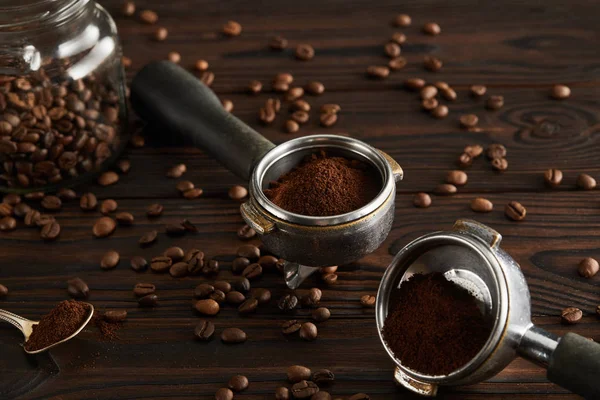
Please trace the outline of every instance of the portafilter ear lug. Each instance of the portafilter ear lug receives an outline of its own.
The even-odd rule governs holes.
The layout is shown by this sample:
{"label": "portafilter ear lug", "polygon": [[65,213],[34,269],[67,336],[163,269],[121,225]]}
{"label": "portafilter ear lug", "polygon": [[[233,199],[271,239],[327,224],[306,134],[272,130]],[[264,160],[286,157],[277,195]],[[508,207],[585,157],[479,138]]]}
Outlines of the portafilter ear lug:
{"label": "portafilter ear lug", "polygon": [[456,221],[453,227],[454,231],[466,233],[476,237],[481,240],[485,242],[492,248],[498,248],[502,240],[501,234],[489,227],[483,224],[473,220],[467,219],[461,219]]}
{"label": "portafilter ear lug", "polygon": [[243,218],[248,225],[258,233],[261,235],[265,235],[271,232],[276,228],[275,224],[264,217],[255,207],[251,200],[244,202],[240,207],[240,211]]}
{"label": "portafilter ear lug", "polygon": [[403,170],[401,166],[390,156],[386,153],[380,150],[377,151],[383,156],[390,166],[396,182],[401,181],[403,178]]}
{"label": "portafilter ear lug", "polygon": [[420,395],[430,397],[434,397],[437,395],[438,385],[429,383],[422,382],[414,379],[405,374],[399,367],[396,367],[394,373],[394,380],[398,385],[406,388]]}

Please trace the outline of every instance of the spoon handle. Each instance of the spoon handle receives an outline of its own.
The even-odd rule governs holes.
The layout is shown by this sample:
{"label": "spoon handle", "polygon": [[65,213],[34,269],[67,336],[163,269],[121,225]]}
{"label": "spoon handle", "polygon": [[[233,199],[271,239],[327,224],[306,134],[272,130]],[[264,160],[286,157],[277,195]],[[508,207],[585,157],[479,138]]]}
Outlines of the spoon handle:
{"label": "spoon handle", "polygon": [[31,332],[32,321],[24,318],[5,310],[0,309],[0,320],[3,320],[11,324],[20,329],[23,334],[27,337]]}

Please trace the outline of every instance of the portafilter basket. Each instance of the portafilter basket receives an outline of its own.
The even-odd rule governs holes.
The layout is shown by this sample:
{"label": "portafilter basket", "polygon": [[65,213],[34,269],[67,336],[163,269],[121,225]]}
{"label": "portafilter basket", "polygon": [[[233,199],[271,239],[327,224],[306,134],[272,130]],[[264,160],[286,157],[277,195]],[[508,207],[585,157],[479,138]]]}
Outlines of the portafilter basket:
{"label": "portafilter basket", "polygon": [[[135,77],[131,86],[131,102],[134,109],[149,124],[181,136],[195,145],[204,149],[231,171],[249,183],[249,199],[241,205],[241,216],[261,237],[263,243],[270,252],[286,260],[284,274],[287,285],[292,288],[298,287],[302,281],[320,267],[347,263],[355,261],[377,249],[386,238],[391,228],[394,215],[395,185],[404,176],[401,167],[388,155],[359,140],[339,135],[316,135],[297,138],[276,146],[223,108],[222,104],[212,91],[187,71],[171,62],[161,61],[148,64]],[[269,200],[263,192],[269,183],[294,168],[308,155],[322,151],[332,156],[341,156],[362,161],[378,173],[382,188],[375,198],[359,209],[342,215],[318,217],[295,214],[280,208]]]}
{"label": "portafilter basket", "polygon": [[[483,381],[499,373],[518,355],[547,368],[547,375],[549,380],[588,399],[600,399],[600,384],[597,378],[600,373],[600,345],[586,338],[569,332],[561,338],[532,324],[529,289],[519,266],[513,258],[500,248],[501,234],[488,227],[473,220],[458,220],[450,232],[436,232],[420,237],[409,244],[398,253],[385,273],[380,284],[376,305],[376,319],[380,338],[388,354],[396,364],[394,376],[396,383],[422,395],[435,396],[439,386],[466,385]],[[423,374],[404,366],[387,345],[381,331],[390,306],[391,295],[405,281],[415,274],[441,272],[449,280],[469,291],[476,299],[484,316],[493,328],[485,345],[469,363],[446,375],[432,376]]]}

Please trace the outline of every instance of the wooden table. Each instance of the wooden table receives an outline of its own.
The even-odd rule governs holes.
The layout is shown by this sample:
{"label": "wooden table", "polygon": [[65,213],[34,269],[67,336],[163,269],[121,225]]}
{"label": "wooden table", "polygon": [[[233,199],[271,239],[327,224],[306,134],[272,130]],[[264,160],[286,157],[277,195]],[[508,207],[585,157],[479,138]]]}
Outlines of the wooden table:
{"label": "wooden table", "polygon": [[[576,191],[575,179],[583,171],[599,178],[600,111],[598,3],[579,0],[569,2],[471,1],[260,1],[138,1],[138,9],[156,9],[170,37],[160,44],[150,39],[154,28],[120,16],[120,0],[103,1],[117,20],[126,54],[134,60],[129,75],[150,60],[165,58],[169,51],[180,51],[183,65],[189,67],[199,58],[207,59],[216,76],[213,87],[217,94],[234,102],[234,114],[277,143],[311,133],[347,133],[387,152],[403,166],[407,177],[398,187],[396,219],[388,239],[378,251],[340,270],[338,285],[327,287],[315,276],[303,286],[324,288],[323,304],[332,310],[332,319],[319,325],[319,339],[311,343],[282,336],[278,325],[285,319],[273,305],[260,308],[256,315],[240,318],[234,308],[226,306],[215,320],[217,334],[226,327],[242,327],[250,337],[244,345],[227,346],[218,339],[205,343],[194,341],[192,331],[199,318],[190,311],[191,291],[203,278],[178,279],[150,273],[135,274],[127,265],[134,254],[151,258],[170,246],[196,247],[222,262],[221,278],[231,278],[230,262],[240,242],[234,233],[243,223],[236,203],[227,197],[228,188],[241,182],[200,150],[156,144],[126,151],[133,168],[116,186],[81,188],[118,201],[120,210],[130,211],[137,217],[134,227],[120,228],[108,239],[93,239],[91,228],[99,213],[84,213],[71,201],[56,216],[64,230],[56,243],[42,243],[36,230],[22,228],[0,235],[0,279],[11,291],[0,307],[35,319],[67,297],[65,281],[77,275],[91,287],[90,301],[100,309],[126,309],[130,314],[117,342],[100,341],[91,328],[76,340],[37,357],[27,357],[20,348],[21,334],[7,324],[0,325],[0,399],[208,399],[236,373],[248,375],[252,387],[237,399],[271,399],[275,388],[283,384],[285,367],[294,364],[333,369],[338,378],[330,393],[345,398],[356,392],[366,392],[374,399],[414,398],[405,391],[396,388],[391,379],[393,366],[378,341],[373,310],[361,308],[358,300],[362,294],[374,294],[393,253],[419,235],[451,227],[458,217],[476,218],[503,233],[503,246],[521,265],[531,290],[535,324],[561,335],[569,330],[600,340],[600,324],[595,316],[600,278],[579,278],[575,267],[584,256],[600,257],[598,191]],[[329,129],[319,127],[317,111],[311,112],[311,120],[297,135],[282,132],[283,115],[269,128],[257,123],[257,110],[272,93],[250,96],[244,92],[250,79],[260,79],[267,89],[277,72],[292,72],[299,86],[316,79],[327,86],[324,96],[307,98],[315,111],[322,103],[340,103],[342,110],[338,124]],[[563,399],[577,397],[546,381],[543,369],[518,359],[499,375],[481,384],[443,392],[441,399]],[[431,209],[415,209],[411,198],[417,191],[429,191],[443,180],[466,144],[502,143],[508,147],[509,170],[495,174],[486,161],[480,159],[468,170],[470,182],[453,197],[434,197]],[[414,18],[403,52],[410,64],[381,82],[364,78],[367,65],[387,63],[381,47],[396,29],[389,26],[393,15],[403,11]],[[414,75],[432,81],[447,81],[458,90],[458,100],[450,103],[449,117],[438,121],[421,111],[417,95],[401,89],[403,80]],[[185,177],[204,189],[202,198],[191,201],[180,198],[165,171],[179,161],[188,165]],[[289,39],[291,45],[308,42],[316,48],[316,59],[306,62],[294,61],[291,48],[279,54],[267,48],[268,39],[277,33]],[[161,306],[155,309],[139,309],[130,289],[139,281],[156,283]],[[489,93],[505,96],[505,107],[496,112],[484,110],[483,101],[470,98],[466,89],[476,83],[487,84]],[[188,217],[199,226],[199,233],[175,239],[165,236],[162,226]],[[503,206],[513,199],[527,206],[527,219],[519,224],[505,219]],[[579,306],[586,314],[581,323],[570,328],[560,324],[559,313],[566,306]],[[544,188],[543,170],[560,167],[566,178],[558,190]],[[472,198],[482,195],[496,203],[493,213],[476,215],[468,207]],[[105,272],[98,267],[102,255],[113,248],[123,257],[118,269]],[[270,289],[277,300],[286,291],[279,276],[271,274],[254,284]],[[547,92],[553,83],[567,83],[573,90],[572,98],[562,101],[550,100]],[[223,22],[232,19],[243,24],[243,35],[227,40],[218,33]],[[423,55],[433,54],[443,59],[444,67],[438,74],[422,70]],[[459,115],[477,113],[481,130],[469,131],[458,127]],[[138,237],[153,228],[161,232],[157,243],[146,250],[137,246]],[[164,215],[155,221],[145,218],[145,208],[156,201],[166,206]],[[443,31],[437,38],[423,35],[419,28],[427,21],[438,21]],[[298,318],[309,318],[304,309]]]}

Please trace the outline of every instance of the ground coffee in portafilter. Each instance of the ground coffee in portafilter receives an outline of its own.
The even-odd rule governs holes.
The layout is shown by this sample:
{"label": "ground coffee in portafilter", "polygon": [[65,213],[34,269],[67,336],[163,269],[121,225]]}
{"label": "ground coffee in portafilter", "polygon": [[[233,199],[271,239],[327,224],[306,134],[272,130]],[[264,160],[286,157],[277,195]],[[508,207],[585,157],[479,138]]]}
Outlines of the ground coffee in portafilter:
{"label": "ground coffee in portafilter", "polygon": [[79,329],[88,316],[90,310],[88,306],[84,303],[73,300],[66,300],[61,302],[49,313],[41,318],[38,325],[34,325],[29,339],[25,344],[25,349],[29,351],[39,350],[56,343],[70,336]]}
{"label": "ground coffee in portafilter", "polygon": [[429,375],[447,375],[468,363],[481,349],[491,333],[491,326],[485,320],[477,304],[476,300],[468,291],[449,281],[440,273],[416,274],[402,284],[390,299],[390,309],[383,328],[384,339],[396,357],[401,361],[402,365],[412,370]]}
{"label": "ground coffee in portafilter", "polygon": [[265,195],[278,206],[293,213],[310,216],[330,216],[344,214],[358,209],[366,205],[377,195],[381,188],[381,180],[376,171],[366,163],[341,157],[329,157],[323,152],[306,157],[301,164],[289,172],[283,175],[275,182],[271,182],[269,188],[264,191]]}

